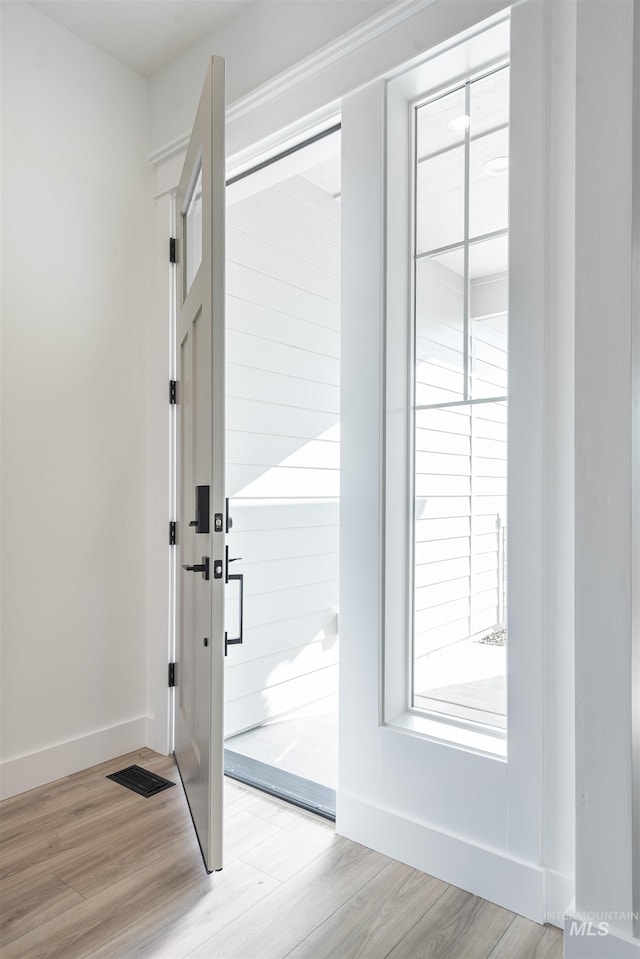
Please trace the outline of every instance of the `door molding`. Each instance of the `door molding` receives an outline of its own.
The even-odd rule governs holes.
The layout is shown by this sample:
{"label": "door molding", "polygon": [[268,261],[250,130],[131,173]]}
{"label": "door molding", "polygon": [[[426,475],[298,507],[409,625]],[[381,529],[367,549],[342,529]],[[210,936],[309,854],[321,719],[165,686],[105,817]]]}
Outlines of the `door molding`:
{"label": "door molding", "polygon": [[[300,124],[299,136],[302,140],[310,135],[310,125],[321,123],[326,110],[335,115],[341,98],[381,77],[391,76],[395,71],[407,69],[412,59],[421,60],[427,51],[510,6],[508,0],[463,0],[444,9],[432,0],[401,0],[227,106],[228,147],[230,156],[234,158],[243,151],[270,150],[268,142],[274,135],[274,143],[292,139],[295,124]],[[184,152],[190,135],[186,132],[149,154],[148,160],[156,167]],[[425,37],[424,49],[416,58],[416,37]],[[255,155],[246,157],[247,166],[257,161]],[[286,99],[285,110],[279,103]]]}
{"label": "door molding", "polygon": [[[288,69],[227,106],[227,123],[232,124],[258,110],[262,110],[289,90],[297,88],[301,82],[316,78],[326,70],[339,70],[344,60],[379,37],[433,4],[434,0],[402,0],[343,35],[333,42],[300,61]],[[188,131],[151,153],[148,158],[150,162],[156,165],[185,150],[190,135]],[[384,66],[377,68],[376,73],[385,70]]]}

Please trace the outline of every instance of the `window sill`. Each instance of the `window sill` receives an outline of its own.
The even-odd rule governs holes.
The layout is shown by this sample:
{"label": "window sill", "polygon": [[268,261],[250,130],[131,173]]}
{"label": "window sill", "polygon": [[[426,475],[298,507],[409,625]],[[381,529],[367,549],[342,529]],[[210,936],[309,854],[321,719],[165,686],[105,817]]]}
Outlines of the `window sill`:
{"label": "window sill", "polygon": [[388,728],[407,733],[442,744],[487,756],[491,758],[506,761],[507,755],[507,746],[505,730],[457,721],[453,718],[411,710],[407,710],[383,724]]}

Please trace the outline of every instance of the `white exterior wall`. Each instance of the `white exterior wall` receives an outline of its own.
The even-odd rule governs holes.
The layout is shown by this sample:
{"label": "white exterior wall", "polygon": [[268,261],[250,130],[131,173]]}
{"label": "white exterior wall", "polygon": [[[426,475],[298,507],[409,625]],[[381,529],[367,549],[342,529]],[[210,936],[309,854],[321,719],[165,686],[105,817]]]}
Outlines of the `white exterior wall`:
{"label": "white exterior wall", "polygon": [[225,733],[227,737],[337,691],[339,428],[339,270],[340,206],[331,195],[300,175],[227,206],[227,486],[234,526],[229,536],[230,555],[242,557],[235,570],[245,575],[244,645],[230,647],[225,667]]}
{"label": "white exterior wall", "polygon": [[2,4],[2,706],[2,785],[5,795],[26,789],[145,744],[145,442],[144,377],[145,271],[148,242],[149,185],[145,130],[147,102],[145,81],[24,4]]}

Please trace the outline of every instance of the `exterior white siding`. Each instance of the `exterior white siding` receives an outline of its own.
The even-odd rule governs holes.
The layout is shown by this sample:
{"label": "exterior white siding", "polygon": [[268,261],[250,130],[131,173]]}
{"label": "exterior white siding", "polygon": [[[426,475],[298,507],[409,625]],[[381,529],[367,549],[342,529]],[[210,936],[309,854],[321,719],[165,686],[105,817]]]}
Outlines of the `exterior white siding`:
{"label": "exterior white siding", "polygon": [[230,736],[337,691],[338,619],[339,387],[339,321],[340,206],[330,194],[299,175],[230,205],[227,214],[227,389],[228,393],[227,482],[234,525],[229,538],[230,555],[243,557],[234,570],[245,574],[245,645],[230,647],[225,677],[225,735]]}
{"label": "exterior white siding", "polygon": [[[506,518],[507,417],[505,404],[487,404],[417,411],[415,437],[415,563],[414,662],[416,690],[429,687],[428,653],[489,631],[504,621]],[[416,326],[416,402],[423,405],[462,401],[464,385],[463,334],[463,278],[455,269],[427,257],[418,263]],[[490,274],[470,279],[470,304],[472,397],[494,397],[507,393],[507,290],[505,274]]]}

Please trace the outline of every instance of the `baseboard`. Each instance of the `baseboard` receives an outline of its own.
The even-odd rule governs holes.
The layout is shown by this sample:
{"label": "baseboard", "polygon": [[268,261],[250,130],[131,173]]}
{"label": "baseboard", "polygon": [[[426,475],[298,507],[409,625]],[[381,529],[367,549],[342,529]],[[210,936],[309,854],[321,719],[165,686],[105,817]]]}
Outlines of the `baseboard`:
{"label": "baseboard", "polygon": [[0,763],[0,799],[4,799],[43,785],[131,751],[144,747],[146,742],[146,717],[139,717],[47,748]]}
{"label": "baseboard", "polygon": [[163,755],[168,755],[173,749],[173,745],[171,739],[171,731],[168,724],[169,716],[163,716],[159,718],[151,716],[147,716],[145,720],[146,733],[145,734],[145,745],[149,748]]}
{"label": "baseboard", "polygon": [[564,959],[640,959],[640,940],[634,939],[622,938],[613,934],[608,931],[610,923],[606,921],[600,921],[599,917],[592,921],[584,920],[571,912],[565,917],[564,932]]}
{"label": "baseboard", "polygon": [[564,927],[565,919],[575,895],[575,882],[573,878],[551,870],[546,870],[546,907],[544,921],[563,929]]}
{"label": "baseboard", "polygon": [[338,791],[336,829],[339,834],[539,923],[544,922],[545,900],[545,869],[510,858],[503,854],[476,845],[467,840],[445,834],[425,825],[372,805]]}

